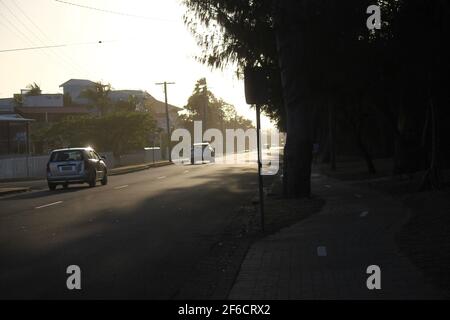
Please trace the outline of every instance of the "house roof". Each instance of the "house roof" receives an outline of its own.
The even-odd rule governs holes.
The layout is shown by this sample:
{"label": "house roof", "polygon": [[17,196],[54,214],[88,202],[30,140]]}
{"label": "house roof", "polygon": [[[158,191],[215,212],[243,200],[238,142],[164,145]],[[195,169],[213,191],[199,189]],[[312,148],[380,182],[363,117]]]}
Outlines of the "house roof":
{"label": "house roof", "polygon": [[17,114],[3,114],[5,115],[0,115],[0,122],[31,122],[36,120],[31,119],[27,119]]}
{"label": "house roof", "polygon": [[[160,101],[150,95],[149,99],[151,102],[151,106],[149,107],[153,108],[156,113],[165,113],[165,102]],[[184,110],[183,109],[170,104],[168,104],[169,113],[170,112],[178,112],[182,110]]]}
{"label": "house roof", "polygon": [[71,79],[60,85],[60,87],[71,86],[88,86],[95,85],[95,82],[89,80],[81,79]]}
{"label": "house roof", "polygon": [[22,107],[16,108],[17,111],[23,114],[43,114],[47,113],[50,114],[88,114],[89,110],[85,107],[81,106],[77,107]]}
{"label": "house roof", "polygon": [[[146,91],[140,90],[112,90],[109,95],[112,99],[116,99],[127,98],[132,95],[136,96],[136,98],[144,100],[150,102],[150,108],[156,113],[165,113],[165,103],[156,99]],[[168,107],[170,112],[178,112],[182,110],[182,108],[177,107],[173,105],[169,104]]]}

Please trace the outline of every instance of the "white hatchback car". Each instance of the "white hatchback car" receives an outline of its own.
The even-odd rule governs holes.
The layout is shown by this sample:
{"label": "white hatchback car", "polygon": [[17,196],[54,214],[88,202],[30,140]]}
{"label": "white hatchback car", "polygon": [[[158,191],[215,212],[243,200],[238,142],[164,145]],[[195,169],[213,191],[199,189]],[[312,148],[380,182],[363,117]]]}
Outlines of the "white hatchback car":
{"label": "white hatchback car", "polygon": [[209,143],[196,143],[191,146],[191,164],[194,164],[200,161],[201,161],[202,164],[205,160],[211,163],[215,162],[215,150],[211,146]]}

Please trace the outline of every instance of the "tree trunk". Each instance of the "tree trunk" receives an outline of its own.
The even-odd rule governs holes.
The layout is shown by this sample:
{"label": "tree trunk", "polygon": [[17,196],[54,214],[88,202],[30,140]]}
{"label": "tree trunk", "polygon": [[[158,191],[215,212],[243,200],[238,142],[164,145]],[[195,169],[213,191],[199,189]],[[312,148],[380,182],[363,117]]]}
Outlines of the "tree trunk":
{"label": "tree trunk", "polygon": [[328,105],[329,111],[329,145],[330,163],[330,167],[332,171],[336,171],[336,140],[335,142],[336,134],[336,122],[335,105],[333,105],[330,101]]}
{"label": "tree trunk", "polygon": [[307,55],[307,50],[312,50],[302,28],[299,23],[299,15],[304,13],[296,0],[288,0],[286,1],[277,1],[276,11],[275,15],[277,23],[276,31],[277,45],[283,95],[287,121],[286,126],[287,138],[285,150],[285,169],[284,176],[285,196],[293,198],[309,197],[311,193],[311,173],[313,142],[313,108],[311,86],[306,69],[309,63],[308,58],[311,54]]}
{"label": "tree trunk", "polygon": [[434,189],[438,189],[441,187],[440,170],[438,162],[438,158],[439,156],[438,152],[439,148],[438,141],[438,121],[437,110],[434,103],[433,98],[430,92],[429,112],[431,123],[431,147],[430,162],[429,167],[423,179],[422,184],[420,188],[421,190]]}
{"label": "tree trunk", "polygon": [[361,132],[357,132],[356,134],[357,138],[357,145],[366,163],[368,170],[370,174],[376,174],[376,169],[375,167],[371,156],[362,140]]}
{"label": "tree trunk", "polygon": [[288,47],[280,47],[280,61],[283,90],[287,120],[287,138],[285,150],[285,170],[284,174],[285,196],[290,197],[309,197],[311,192],[310,182],[311,172],[313,143],[312,124],[312,105],[308,100],[300,96],[298,88],[300,87],[299,74],[292,72],[291,65],[296,63],[296,56],[295,51]]}
{"label": "tree trunk", "polygon": [[312,154],[313,145],[312,136],[306,132],[310,128],[309,115],[306,107],[300,108],[293,107],[287,110],[287,138],[285,152],[286,152],[285,163],[285,171],[284,175],[285,183],[285,196],[292,198],[303,197],[309,197],[311,192],[310,181],[311,174]]}

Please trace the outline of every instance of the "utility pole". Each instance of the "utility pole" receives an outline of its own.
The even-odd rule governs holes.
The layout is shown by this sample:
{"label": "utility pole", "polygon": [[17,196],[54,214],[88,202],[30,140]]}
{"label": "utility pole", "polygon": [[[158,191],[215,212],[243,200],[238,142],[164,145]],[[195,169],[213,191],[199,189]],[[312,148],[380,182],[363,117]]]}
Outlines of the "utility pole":
{"label": "utility pole", "polygon": [[156,83],[156,85],[164,85],[165,103],[166,120],[167,132],[167,138],[168,152],[168,156],[169,162],[172,162],[171,155],[171,136],[170,123],[168,105],[168,100],[167,89],[167,85],[171,85],[176,83],[173,82],[165,82],[161,83]]}

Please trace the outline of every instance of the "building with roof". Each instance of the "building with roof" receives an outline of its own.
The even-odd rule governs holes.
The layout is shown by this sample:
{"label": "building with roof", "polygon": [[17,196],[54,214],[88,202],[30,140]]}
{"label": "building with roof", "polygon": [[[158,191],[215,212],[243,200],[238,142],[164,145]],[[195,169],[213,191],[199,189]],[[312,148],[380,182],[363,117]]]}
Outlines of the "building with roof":
{"label": "building with roof", "polygon": [[[131,96],[135,98],[137,102],[135,111],[142,112],[151,112],[155,119],[159,128],[163,131],[167,132],[166,118],[165,103],[158,100],[147,92],[142,90],[110,90],[109,97],[113,103],[117,103],[121,101],[127,102]],[[64,95],[71,96],[72,106],[74,108],[83,106],[88,108],[92,103],[88,99],[80,97],[84,91],[95,88],[95,82],[89,80],[77,79],[71,79],[61,85]],[[170,125],[172,129],[176,128],[178,124],[178,113],[183,109],[169,104],[169,117]],[[92,108],[88,109],[92,112]]]}
{"label": "building with roof", "polygon": [[82,92],[88,89],[94,89],[96,84],[95,82],[89,80],[81,79],[71,79],[60,85],[60,88],[63,88],[63,94],[71,97],[71,105],[87,105],[90,103],[89,99],[82,97]]}
{"label": "building with roof", "polygon": [[64,106],[64,102],[63,95],[61,94],[40,94],[38,95],[25,95],[22,97],[22,101],[21,106],[24,107],[28,108],[39,107],[62,107]]}
{"label": "building with roof", "polygon": [[[0,99],[0,116],[2,116],[2,122],[0,126],[0,154],[13,153],[28,152],[29,136],[29,124],[31,121],[42,122],[57,122],[70,115],[83,115],[94,114],[97,112],[89,99],[82,97],[83,92],[90,89],[95,89],[96,83],[90,80],[78,79],[71,79],[60,85],[63,90],[63,94],[49,94],[29,95],[25,93],[19,94],[12,98]],[[109,94],[109,98],[114,105],[121,101],[128,102],[131,96],[136,103],[136,111],[141,112],[148,112],[152,114],[157,124],[160,129],[161,133],[167,132],[166,114],[165,103],[158,100],[147,92],[142,90],[111,90]],[[182,109],[170,104],[168,105],[169,115],[169,122],[172,131],[178,127],[179,113]]]}
{"label": "building with roof", "polygon": [[0,156],[15,154],[28,154],[30,150],[29,151],[30,139],[30,123],[34,121],[33,119],[27,119],[17,114],[0,114]]}

